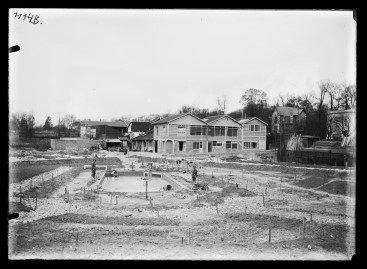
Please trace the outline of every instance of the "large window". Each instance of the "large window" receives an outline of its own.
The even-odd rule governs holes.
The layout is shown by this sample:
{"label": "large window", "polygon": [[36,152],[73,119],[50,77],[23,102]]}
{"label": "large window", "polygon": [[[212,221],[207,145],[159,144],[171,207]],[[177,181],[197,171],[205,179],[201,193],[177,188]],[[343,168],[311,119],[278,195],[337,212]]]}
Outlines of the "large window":
{"label": "large window", "polygon": [[253,132],[257,131],[256,132],[260,131],[260,125],[256,124],[258,125],[253,124],[251,125],[249,125],[249,131]]}
{"label": "large window", "polygon": [[236,127],[228,127],[227,134],[227,136],[231,136],[233,137],[237,136],[237,134],[238,128]]}
{"label": "large window", "polygon": [[237,142],[235,142],[227,141],[226,144],[226,149],[237,149]]}
{"label": "large window", "polygon": [[223,126],[215,126],[215,136],[225,136],[225,127]]}
{"label": "large window", "polygon": [[210,136],[214,136],[214,127],[213,126],[209,126],[208,129],[208,135]]}
{"label": "large window", "polygon": [[244,148],[258,148],[258,143],[256,142],[244,142]]}
{"label": "large window", "polygon": [[190,135],[201,135],[202,133],[202,126],[190,126]]}

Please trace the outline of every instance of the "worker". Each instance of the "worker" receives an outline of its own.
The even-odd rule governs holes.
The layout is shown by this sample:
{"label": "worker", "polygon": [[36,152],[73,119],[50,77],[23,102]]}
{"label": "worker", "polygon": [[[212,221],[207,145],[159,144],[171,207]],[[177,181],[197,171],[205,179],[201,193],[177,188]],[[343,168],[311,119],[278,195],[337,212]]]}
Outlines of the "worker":
{"label": "worker", "polygon": [[92,177],[95,178],[96,170],[96,159],[93,159],[91,167],[92,170],[91,171]]}
{"label": "worker", "polygon": [[192,180],[196,183],[197,174],[197,170],[195,164],[193,167],[192,176]]}

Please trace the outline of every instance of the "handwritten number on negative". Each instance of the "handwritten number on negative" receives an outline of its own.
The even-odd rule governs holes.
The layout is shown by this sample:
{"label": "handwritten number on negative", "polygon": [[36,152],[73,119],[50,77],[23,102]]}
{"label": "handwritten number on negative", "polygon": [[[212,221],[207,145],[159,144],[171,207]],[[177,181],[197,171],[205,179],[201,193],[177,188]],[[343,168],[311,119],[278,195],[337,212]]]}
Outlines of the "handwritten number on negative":
{"label": "handwritten number on negative", "polygon": [[27,18],[28,18],[30,23],[32,23],[33,15],[31,17],[30,14],[28,14]]}

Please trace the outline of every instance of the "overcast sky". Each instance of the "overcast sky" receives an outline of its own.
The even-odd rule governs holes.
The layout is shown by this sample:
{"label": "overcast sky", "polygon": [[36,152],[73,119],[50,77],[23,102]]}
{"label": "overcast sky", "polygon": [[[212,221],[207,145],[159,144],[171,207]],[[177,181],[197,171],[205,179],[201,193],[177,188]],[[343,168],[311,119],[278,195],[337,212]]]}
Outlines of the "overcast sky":
{"label": "overcast sky", "polygon": [[[89,118],[93,120],[117,118],[123,115],[139,116],[154,113],[174,113],[184,104],[211,109],[216,108],[216,98],[227,94],[229,112],[240,108],[239,98],[248,88],[255,88],[266,92],[270,102],[280,93],[304,94],[317,90],[317,82],[322,79],[355,83],[356,71],[356,26],[352,11],[290,11],[202,10],[122,10],[22,9],[11,9],[9,13],[9,46],[20,45],[20,51],[9,54],[9,103],[10,113],[20,111],[33,112],[37,122],[43,123],[49,114],[57,124],[58,115],[73,114],[78,118]],[[14,12],[38,15],[40,23],[34,24],[14,17]]]}

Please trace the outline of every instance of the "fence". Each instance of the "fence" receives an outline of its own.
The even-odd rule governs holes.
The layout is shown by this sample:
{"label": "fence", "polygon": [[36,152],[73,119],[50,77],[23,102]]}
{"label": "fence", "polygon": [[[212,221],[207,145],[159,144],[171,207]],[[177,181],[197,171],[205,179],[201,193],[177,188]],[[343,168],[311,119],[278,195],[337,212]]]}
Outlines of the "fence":
{"label": "fence", "polygon": [[313,151],[298,151],[282,150],[279,157],[280,161],[285,162],[294,162],[308,164],[330,165],[333,166],[345,166],[345,162],[347,162],[347,166],[351,166],[354,167],[356,163],[356,159],[355,155],[349,152],[341,153],[337,153],[330,151],[332,150],[322,152],[317,150]]}

